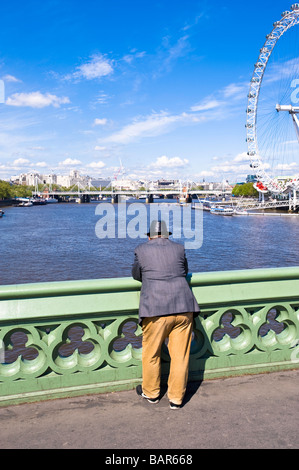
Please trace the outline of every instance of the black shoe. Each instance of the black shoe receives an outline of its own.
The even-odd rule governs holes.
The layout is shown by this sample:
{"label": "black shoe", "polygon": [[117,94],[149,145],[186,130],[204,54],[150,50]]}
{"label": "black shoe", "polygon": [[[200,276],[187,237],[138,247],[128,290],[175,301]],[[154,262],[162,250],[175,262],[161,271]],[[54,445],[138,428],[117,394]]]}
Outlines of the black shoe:
{"label": "black shoe", "polygon": [[182,408],[182,405],[174,404],[174,403],[170,401],[169,403],[170,407],[170,409],[172,409],[176,410]]}
{"label": "black shoe", "polygon": [[142,390],[142,386],[140,385],[139,384],[136,388],[136,390],[137,394],[148,401],[149,403],[156,404],[160,401],[160,399],[159,397],[155,398],[151,398],[144,394]]}

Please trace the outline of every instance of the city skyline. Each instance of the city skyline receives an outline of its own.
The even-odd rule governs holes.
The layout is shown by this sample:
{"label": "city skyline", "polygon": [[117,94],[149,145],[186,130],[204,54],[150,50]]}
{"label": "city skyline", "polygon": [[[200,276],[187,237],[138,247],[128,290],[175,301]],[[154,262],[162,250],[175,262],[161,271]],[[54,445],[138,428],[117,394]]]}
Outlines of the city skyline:
{"label": "city skyline", "polygon": [[[246,178],[250,171],[245,131],[247,96],[254,65],[267,34],[283,11],[291,7],[288,2],[252,1],[249,6],[236,1],[201,1],[181,2],[177,0],[154,1],[149,4],[134,0],[109,2],[88,0],[83,4],[76,0],[48,0],[42,3],[35,0],[24,2],[14,0],[2,6],[0,79],[4,85],[4,98],[0,106],[0,179],[31,171],[43,173],[67,173],[73,168],[95,177],[111,177],[123,165],[125,176],[134,179],[158,179],[162,177],[199,180],[228,180],[235,182]],[[254,35],[249,33],[254,18]],[[259,15],[251,16],[252,10],[257,10]]]}
{"label": "city skyline", "polygon": [[[156,188],[160,186],[169,187],[175,186],[182,189],[184,186],[188,188],[197,186],[208,185],[213,189],[219,185],[230,186],[229,182],[225,179],[220,182],[205,181],[204,177],[201,181],[189,180],[191,179],[183,180],[175,178],[171,179],[166,179],[162,177],[154,180],[142,179],[134,180],[130,178],[123,177],[122,175],[110,177],[94,177],[80,173],[78,170],[70,170],[69,174],[53,173],[46,173],[46,174],[34,172],[22,173],[13,176],[7,180],[12,184],[30,186],[42,185],[46,188],[58,187],[70,187],[79,184],[81,188],[90,186],[97,187],[104,185],[103,187],[110,186],[129,189],[136,189],[140,187],[151,188]],[[245,182],[248,182],[248,176]]]}

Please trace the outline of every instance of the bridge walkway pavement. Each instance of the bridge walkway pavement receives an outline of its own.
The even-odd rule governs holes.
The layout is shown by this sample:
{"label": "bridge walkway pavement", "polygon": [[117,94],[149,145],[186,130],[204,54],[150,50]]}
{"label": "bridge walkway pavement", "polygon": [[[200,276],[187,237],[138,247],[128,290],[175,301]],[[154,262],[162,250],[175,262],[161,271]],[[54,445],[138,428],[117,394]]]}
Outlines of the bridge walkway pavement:
{"label": "bridge walkway pavement", "polygon": [[45,401],[27,404],[14,405],[0,408],[0,449],[102,449],[101,454],[113,451],[115,455],[123,449],[181,450],[196,449],[299,449],[299,402],[298,398],[299,370],[293,370],[212,380],[205,380],[201,383],[189,383],[183,408],[176,410],[170,410],[166,393],[158,404],[151,404],[137,395],[134,390]]}

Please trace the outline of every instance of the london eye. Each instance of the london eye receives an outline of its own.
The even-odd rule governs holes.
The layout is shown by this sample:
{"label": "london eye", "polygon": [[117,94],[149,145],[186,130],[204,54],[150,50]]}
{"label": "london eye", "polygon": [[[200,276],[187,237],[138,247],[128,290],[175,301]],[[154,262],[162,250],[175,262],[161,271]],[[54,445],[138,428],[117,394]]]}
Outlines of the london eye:
{"label": "london eye", "polygon": [[248,152],[252,170],[257,180],[255,187],[260,193],[281,194],[296,193],[299,188],[299,37],[299,28],[295,27],[299,24],[299,3],[292,5],[290,11],[283,12],[280,19],[274,23],[272,31],[266,36],[266,40],[260,51],[251,80],[248,98],[246,128]]}

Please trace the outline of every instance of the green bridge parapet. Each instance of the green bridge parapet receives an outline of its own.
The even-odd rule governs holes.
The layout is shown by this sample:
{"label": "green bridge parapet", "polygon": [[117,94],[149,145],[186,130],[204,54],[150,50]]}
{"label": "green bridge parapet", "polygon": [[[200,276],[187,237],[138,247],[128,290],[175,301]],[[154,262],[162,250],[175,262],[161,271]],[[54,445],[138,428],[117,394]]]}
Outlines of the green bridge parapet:
{"label": "green bridge parapet", "polygon": [[[141,329],[138,323],[138,312],[140,283],[129,278],[71,281],[4,286],[0,288],[0,406],[46,399],[131,389],[141,382],[142,373],[141,360]],[[299,267],[290,268],[268,269],[199,273],[189,275],[188,280],[202,311],[195,322],[190,358],[189,381],[299,368]],[[166,343],[162,351],[162,367],[163,381],[167,376],[170,361]]]}

